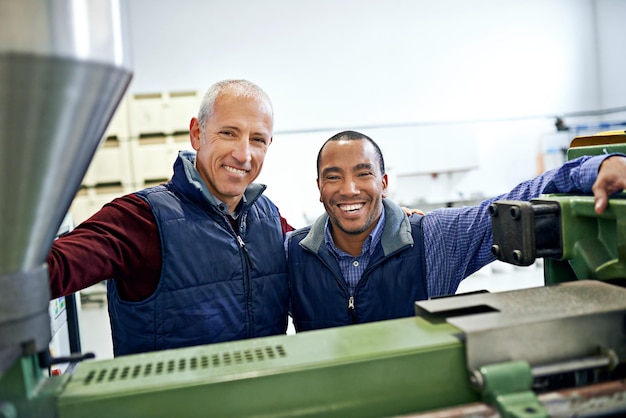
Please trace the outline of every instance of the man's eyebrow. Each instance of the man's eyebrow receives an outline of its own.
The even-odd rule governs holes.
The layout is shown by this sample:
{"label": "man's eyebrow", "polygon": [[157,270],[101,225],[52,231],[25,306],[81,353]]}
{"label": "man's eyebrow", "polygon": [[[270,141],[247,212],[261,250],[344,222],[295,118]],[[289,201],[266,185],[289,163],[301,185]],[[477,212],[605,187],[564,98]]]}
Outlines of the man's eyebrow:
{"label": "man's eyebrow", "polygon": [[322,171],[322,176],[325,176],[331,173],[338,173],[342,171],[339,167],[333,166],[325,168]]}
{"label": "man's eyebrow", "polygon": [[224,125],[226,126],[222,126],[218,129],[223,130],[229,130],[240,131],[240,128],[236,126],[232,125]]}
{"label": "man's eyebrow", "polygon": [[370,163],[360,163],[355,166],[353,170],[355,170],[353,171],[365,169],[372,170],[374,169],[374,165]]}

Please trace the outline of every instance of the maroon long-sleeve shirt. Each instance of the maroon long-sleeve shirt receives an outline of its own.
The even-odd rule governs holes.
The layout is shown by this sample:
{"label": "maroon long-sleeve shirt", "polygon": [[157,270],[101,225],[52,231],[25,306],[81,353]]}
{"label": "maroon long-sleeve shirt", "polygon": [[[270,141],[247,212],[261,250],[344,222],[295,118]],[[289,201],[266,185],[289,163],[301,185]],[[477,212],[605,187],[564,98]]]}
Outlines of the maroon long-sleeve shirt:
{"label": "maroon long-sleeve shirt", "polygon": [[[130,194],[115,199],[64,237],[55,240],[47,259],[50,275],[51,298],[70,294],[107,279],[115,278],[121,298],[130,301],[139,301],[148,297],[156,290],[161,274],[161,246],[158,228],[151,209],[146,201],[134,194]],[[294,229],[281,215],[283,234]]]}

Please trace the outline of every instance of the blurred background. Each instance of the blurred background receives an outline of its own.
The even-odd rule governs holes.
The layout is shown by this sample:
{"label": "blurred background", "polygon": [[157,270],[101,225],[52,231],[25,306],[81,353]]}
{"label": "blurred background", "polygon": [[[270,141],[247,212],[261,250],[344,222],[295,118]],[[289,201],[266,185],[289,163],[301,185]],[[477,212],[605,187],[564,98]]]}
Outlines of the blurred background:
{"label": "blurred background", "polygon": [[269,185],[267,192],[294,227],[304,226],[323,211],[315,184],[315,158],[323,141],[340,130],[353,129],[368,134],[382,146],[388,168],[390,197],[404,205],[424,208],[462,204],[501,193],[521,181],[562,162],[562,152],[573,136],[600,130],[624,129],[626,118],[626,84],[623,70],[626,66],[626,2],[619,0],[396,0],[383,2],[370,0],[266,1],[134,0],[127,5],[134,78],[84,181],[71,213],[80,222],[112,197],[169,179],[178,149],[190,149],[187,128],[204,91],[218,79],[246,78],[262,86],[272,98],[275,109],[275,136],[259,181]]}

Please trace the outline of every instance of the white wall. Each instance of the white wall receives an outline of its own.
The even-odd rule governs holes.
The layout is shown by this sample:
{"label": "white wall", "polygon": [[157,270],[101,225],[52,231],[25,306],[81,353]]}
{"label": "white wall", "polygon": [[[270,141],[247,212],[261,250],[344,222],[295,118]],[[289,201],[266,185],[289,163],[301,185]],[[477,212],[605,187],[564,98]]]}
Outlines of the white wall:
{"label": "white wall", "polygon": [[626,103],[626,25],[624,21],[626,17],[626,0],[601,0],[596,2],[596,19],[598,42],[597,41],[599,76],[600,98],[602,108],[608,108],[623,107]]}
{"label": "white wall", "polygon": [[[384,151],[391,176],[390,193],[396,199],[408,205],[420,198],[433,201],[498,193],[537,173],[536,158],[543,134],[554,131],[552,115],[624,105],[623,63],[625,2],[618,0],[406,0],[384,1],[368,0],[266,1],[134,0],[128,2],[134,72],[130,93],[203,89],[223,78],[247,78],[261,85],[272,97],[276,112],[275,137],[259,180],[270,185],[268,192],[294,226],[300,226],[322,211],[315,185],[315,159],[321,142],[341,129],[356,129],[372,135]],[[455,175],[405,177],[406,173],[453,170],[471,168]]]}

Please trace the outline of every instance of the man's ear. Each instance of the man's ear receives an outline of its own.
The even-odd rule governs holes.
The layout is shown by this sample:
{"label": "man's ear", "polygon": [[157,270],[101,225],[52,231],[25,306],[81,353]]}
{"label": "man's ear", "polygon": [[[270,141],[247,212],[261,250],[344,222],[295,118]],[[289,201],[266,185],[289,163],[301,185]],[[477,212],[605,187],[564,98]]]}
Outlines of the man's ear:
{"label": "man's ear", "polygon": [[385,198],[386,198],[386,194],[388,183],[388,177],[386,173],[382,175],[382,197]]}
{"label": "man's ear", "polygon": [[323,202],[321,192],[321,184],[319,179],[320,178],[316,179],[316,183],[319,191],[320,192],[319,199],[320,202]]}
{"label": "man's ear", "polygon": [[195,117],[193,117],[190,122],[190,126],[189,130],[190,134],[190,143],[194,150],[199,150],[202,141],[201,134],[201,128],[199,120]]}

